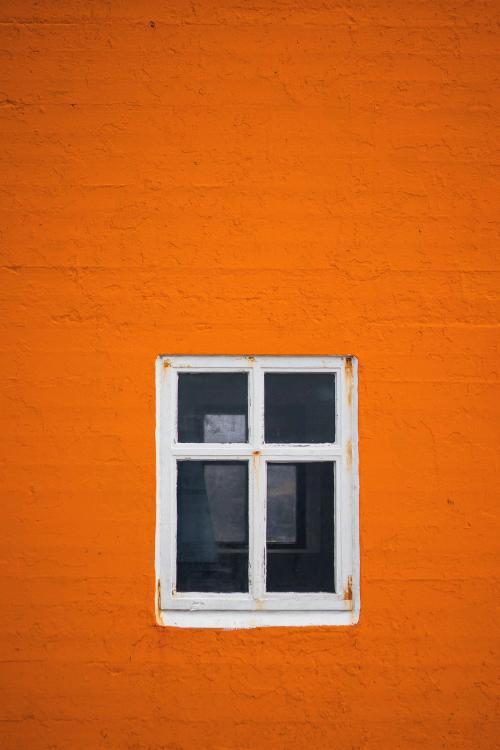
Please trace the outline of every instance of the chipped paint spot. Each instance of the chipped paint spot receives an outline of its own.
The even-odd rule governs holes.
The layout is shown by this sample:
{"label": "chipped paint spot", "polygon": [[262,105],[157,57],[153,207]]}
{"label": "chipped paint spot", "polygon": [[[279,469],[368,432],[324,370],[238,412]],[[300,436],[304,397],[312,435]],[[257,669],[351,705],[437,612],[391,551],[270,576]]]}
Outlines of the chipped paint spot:
{"label": "chipped paint spot", "polygon": [[163,362],[163,366],[165,369],[171,367],[171,363],[170,360],[166,359]]}
{"label": "chipped paint spot", "polygon": [[249,355],[246,357],[247,361],[251,364],[254,364],[255,362],[255,356],[253,355]]}

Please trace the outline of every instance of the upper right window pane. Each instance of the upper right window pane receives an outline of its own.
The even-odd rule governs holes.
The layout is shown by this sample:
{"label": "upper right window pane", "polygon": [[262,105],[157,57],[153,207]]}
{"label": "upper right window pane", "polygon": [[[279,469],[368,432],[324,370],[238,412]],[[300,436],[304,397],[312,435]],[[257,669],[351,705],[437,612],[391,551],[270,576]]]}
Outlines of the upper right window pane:
{"label": "upper right window pane", "polygon": [[335,443],[335,375],[319,373],[265,373],[265,443]]}

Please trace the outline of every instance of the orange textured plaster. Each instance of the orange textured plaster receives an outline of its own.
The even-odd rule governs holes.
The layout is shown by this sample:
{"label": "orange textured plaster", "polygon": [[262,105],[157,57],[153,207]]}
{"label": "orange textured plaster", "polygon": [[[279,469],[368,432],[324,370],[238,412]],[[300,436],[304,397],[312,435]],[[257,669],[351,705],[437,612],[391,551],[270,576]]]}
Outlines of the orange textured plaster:
{"label": "orange textured plaster", "polygon": [[[2,431],[1,670],[1,750],[306,750],[496,749],[500,728],[495,722],[495,677],[498,669],[494,603],[499,594],[497,512],[499,378],[497,207],[497,1],[385,0],[180,1],[130,0],[76,2],[6,0],[0,9]],[[154,358],[161,353],[353,353],[360,358],[360,411],[362,608],[360,624],[354,628],[184,632],[158,628],[154,616]]]}

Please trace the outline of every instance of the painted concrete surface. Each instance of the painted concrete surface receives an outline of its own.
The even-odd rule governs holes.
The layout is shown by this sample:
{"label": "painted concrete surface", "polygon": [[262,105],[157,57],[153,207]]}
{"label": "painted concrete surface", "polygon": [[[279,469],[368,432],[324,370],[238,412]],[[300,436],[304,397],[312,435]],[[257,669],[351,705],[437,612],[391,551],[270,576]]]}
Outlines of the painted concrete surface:
{"label": "painted concrete surface", "polygon": [[[1,749],[255,750],[449,748],[493,750],[500,734],[496,712],[498,561],[498,290],[496,132],[497,2],[261,0],[257,2],[7,1],[0,8],[2,376],[1,709]],[[155,521],[154,360],[159,353],[355,354],[359,359],[362,617],[356,627],[222,631],[171,630],[155,626],[154,533]]]}

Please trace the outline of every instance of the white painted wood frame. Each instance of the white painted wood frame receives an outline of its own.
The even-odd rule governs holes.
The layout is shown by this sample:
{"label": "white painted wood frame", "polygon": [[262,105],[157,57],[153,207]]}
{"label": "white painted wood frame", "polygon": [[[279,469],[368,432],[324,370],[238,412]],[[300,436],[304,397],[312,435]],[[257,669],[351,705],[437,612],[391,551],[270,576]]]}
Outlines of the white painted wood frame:
{"label": "white painted wood frame", "polygon": [[[358,622],[360,608],[359,577],[358,444],[357,417],[357,359],[351,356],[224,356],[160,355],[156,362],[156,442],[157,464],[156,567],[156,613],[158,625],[183,627],[245,628],[264,626],[346,625]],[[177,471],[177,460],[245,460],[249,467],[249,593],[220,594],[176,591]],[[335,593],[266,593],[266,469],[269,462],[329,461],[334,463]],[[335,404],[336,410],[335,443],[293,444],[265,444],[264,439],[264,376],[265,372],[330,372],[335,374],[336,392]],[[178,443],[177,438],[177,396],[178,374],[184,372],[244,372],[248,374],[248,443]]]}

